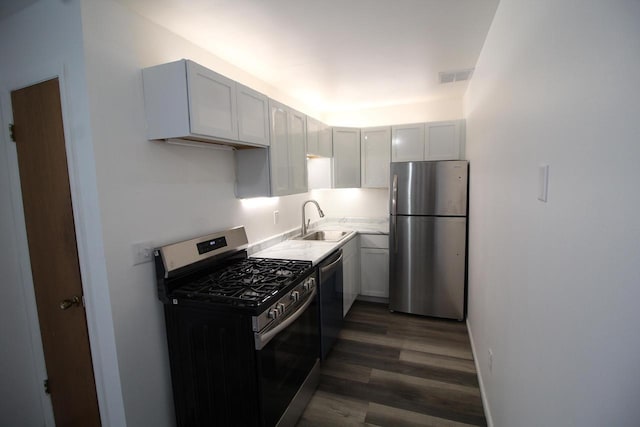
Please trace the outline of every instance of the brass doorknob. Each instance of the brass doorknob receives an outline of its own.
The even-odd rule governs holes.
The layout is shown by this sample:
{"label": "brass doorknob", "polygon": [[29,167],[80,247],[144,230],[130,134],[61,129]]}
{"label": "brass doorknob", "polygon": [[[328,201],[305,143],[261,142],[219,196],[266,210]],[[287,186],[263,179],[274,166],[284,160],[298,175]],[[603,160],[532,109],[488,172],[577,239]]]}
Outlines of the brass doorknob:
{"label": "brass doorknob", "polygon": [[60,302],[59,306],[61,310],[66,310],[75,305],[78,306],[80,305],[81,301],[80,297],[76,296],[74,296],[70,299],[66,299]]}

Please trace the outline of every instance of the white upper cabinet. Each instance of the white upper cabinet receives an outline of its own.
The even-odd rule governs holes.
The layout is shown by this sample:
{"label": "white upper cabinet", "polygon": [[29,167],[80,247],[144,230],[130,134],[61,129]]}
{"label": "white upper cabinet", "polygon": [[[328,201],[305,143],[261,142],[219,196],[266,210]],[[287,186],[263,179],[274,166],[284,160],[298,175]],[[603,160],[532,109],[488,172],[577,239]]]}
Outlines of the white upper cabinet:
{"label": "white upper cabinet", "polygon": [[391,127],[377,127],[375,128],[367,128],[361,129],[361,184],[362,188],[388,188],[389,182],[390,157],[391,153]]}
{"label": "white upper cabinet", "polygon": [[318,151],[319,143],[319,132],[321,124],[320,122],[310,117],[307,117],[307,154],[312,155],[317,155]]}
{"label": "white upper cabinet", "polygon": [[419,124],[392,126],[392,162],[431,160],[456,160],[464,158],[464,120],[457,120],[453,121],[433,122]]}
{"label": "white upper cabinet", "polygon": [[305,115],[295,110],[289,109],[289,135],[288,148],[289,176],[289,194],[303,193],[308,191],[307,178],[307,171],[306,152],[307,154],[306,139],[307,132],[306,125],[307,121]]}
{"label": "white upper cabinet", "polygon": [[333,157],[333,131],[331,127],[327,125],[322,124],[319,131],[318,140],[318,151],[317,155],[324,157]]}
{"label": "white upper cabinet", "polygon": [[238,140],[236,92],[236,82],[210,70],[191,61],[186,61],[187,69],[187,83],[189,102],[189,112],[191,127],[191,133],[206,136]]}
{"label": "white upper cabinet", "polygon": [[398,162],[424,160],[425,132],[425,126],[423,122],[418,124],[413,124],[392,126],[392,162]]}
{"label": "white upper cabinet", "polygon": [[360,165],[361,161],[360,154],[360,129],[350,128],[333,128],[333,188],[356,188],[360,187]]}
{"label": "white upper cabinet", "polygon": [[262,145],[269,145],[269,121],[268,117],[269,113],[268,100],[267,96],[240,84],[237,84],[237,105],[238,127],[239,140]]}
{"label": "white upper cabinet", "polygon": [[238,146],[248,145],[255,146],[268,145],[268,122],[266,97],[190,60],[180,60],[173,62],[143,69],[143,84],[147,125],[147,138],[152,139],[165,139],[178,138],[209,142],[220,142]]}
{"label": "white upper cabinet", "polygon": [[271,170],[271,194],[272,196],[287,194],[289,190],[289,138],[290,126],[289,124],[290,116],[288,107],[273,100],[269,100],[269,104],[271,131],[270,162]]}
{"label": "white upper cabinet", "polygon": [[425,135],[426,139],[425,152],[426,160],[455,160],[463,158],[462,148],[463,130],[464,123],[461,119],[456,121],[437,122],[427,123],[425,127]]}
{"label": "white upper cabinet", "polygon": [[269,99],[270,141],[270,147],[262,148],[240,149],[235,152],[236,168],[236,187],[235,191],[238,198],[281,196],[307,192],[306,133],[306,116],[276,101]]}
{"label": "white upper cabinet", "polygon": [[327,157],[332,157],[332,131],[330,127],[311,117],[307,117],[307,154],[312,156]]}

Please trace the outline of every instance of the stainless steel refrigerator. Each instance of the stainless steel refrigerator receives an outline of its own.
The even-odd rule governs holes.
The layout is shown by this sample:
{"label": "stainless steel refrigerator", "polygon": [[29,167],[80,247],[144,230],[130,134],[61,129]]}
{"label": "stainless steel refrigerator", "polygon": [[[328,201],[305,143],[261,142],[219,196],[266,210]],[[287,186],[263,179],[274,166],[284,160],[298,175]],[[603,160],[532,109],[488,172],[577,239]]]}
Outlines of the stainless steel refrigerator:
{"label": "stainless steel refrigerator", "polygon": [[390,310],[408,313],[463,320],[465,307],[467,213],[468,161],[422,161],[391,163],[390,224],[390,280],[389,284]]}

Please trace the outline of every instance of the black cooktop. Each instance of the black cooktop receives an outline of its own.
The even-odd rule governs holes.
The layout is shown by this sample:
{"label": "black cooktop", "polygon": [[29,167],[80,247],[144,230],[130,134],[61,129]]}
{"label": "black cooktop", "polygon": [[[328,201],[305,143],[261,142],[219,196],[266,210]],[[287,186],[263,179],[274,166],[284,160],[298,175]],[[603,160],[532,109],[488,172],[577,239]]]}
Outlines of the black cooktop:
{"label": "black cooktop", "polygon": [[238,261],[219,270],[201,275],[173,290],[171,297],[176,298],[227,304],[246,307],[257,307],[265,303],[281,291],[297,283],[307,275],[312,267],[312,261],[287,260],[262,258],[247,258]]}

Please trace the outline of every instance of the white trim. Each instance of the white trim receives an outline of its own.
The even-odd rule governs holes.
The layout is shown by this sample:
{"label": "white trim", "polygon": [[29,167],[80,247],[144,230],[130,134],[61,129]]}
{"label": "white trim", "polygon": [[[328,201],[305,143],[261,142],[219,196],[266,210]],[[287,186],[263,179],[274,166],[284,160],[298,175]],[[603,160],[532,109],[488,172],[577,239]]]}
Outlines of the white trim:
{"label": "white trim", "polygon": [[486,419],[488,427],[493,427],[494,425],[486,392],[483,381],[476,350],[471,329],[471,326],[467,317],[466,323],[471,345],[474,362],[478,378],[481,396]]}
{"label": "white trim", "polygon": [[[95,159],[91,140],[88,107],[88,99],[75,99],[77,110],[86,112],[84,127],[85,134],[77,137],[74,132],[73,114],[67,79],[69,65],[61,61],[43,64],[35,69],[26,70],[15,81],[5,82],[0,90],[0,101],[5,122],[12,123],[11,91],[54,78],[59,80],[64,133],[79,262],[86,307],[86,315],[97,395],[102,425],[107,426],[126,426],[126,421],[119,372],[105,260],[95,172]],[[47,377],[32,279],[23,209],[16,148],[10,141],[6,146],[16,237],[16,248],[20,261],[21,276],[29,322],[37,376],[43,380]],[[47,427],[55,425],[49,396],[42,392],[41,397]],[[83,89],[86,98],[86,81],[74,83]],[[5,131],[8,140],[8,127]]]}

